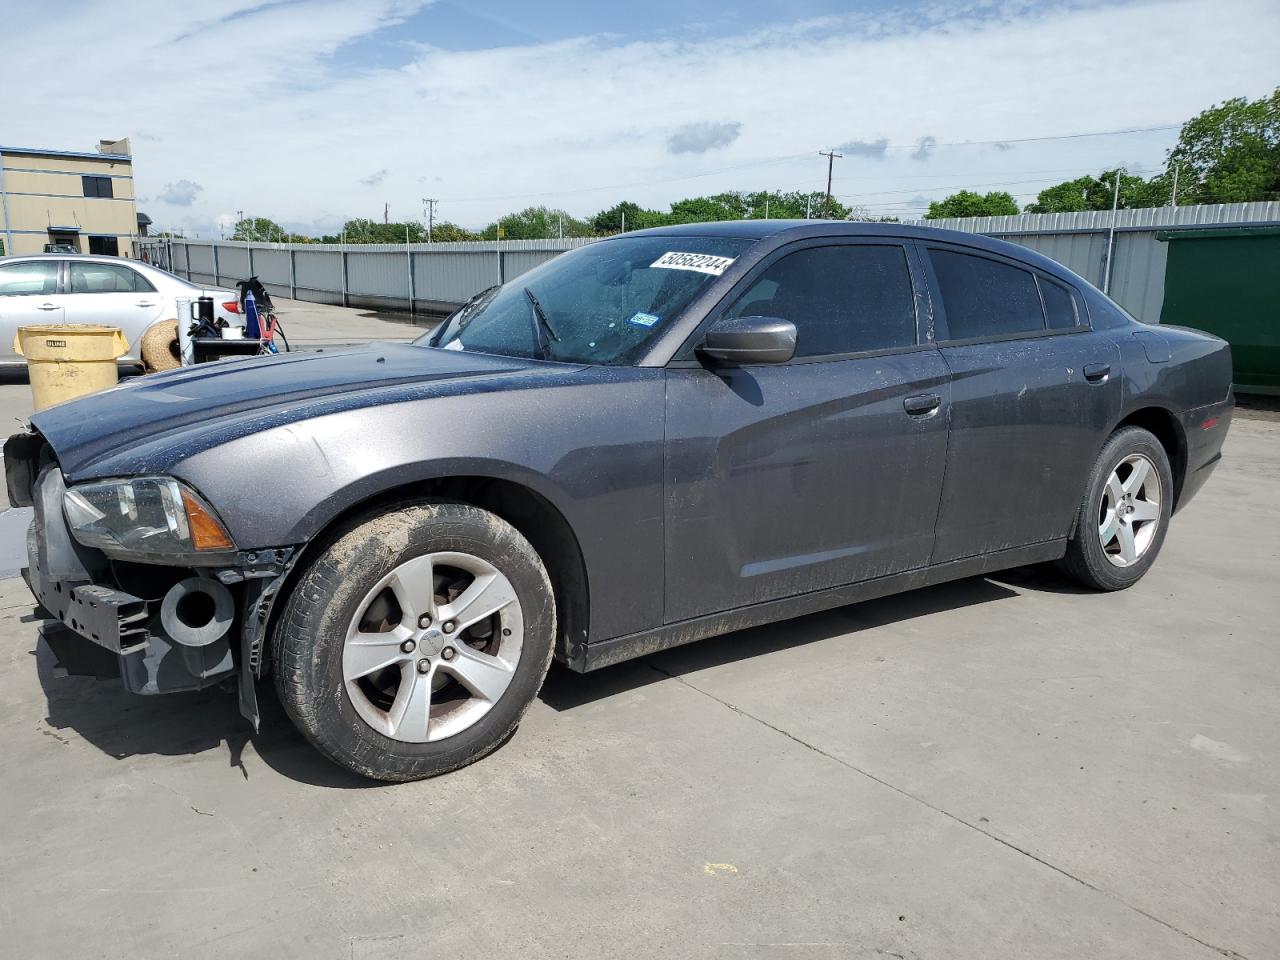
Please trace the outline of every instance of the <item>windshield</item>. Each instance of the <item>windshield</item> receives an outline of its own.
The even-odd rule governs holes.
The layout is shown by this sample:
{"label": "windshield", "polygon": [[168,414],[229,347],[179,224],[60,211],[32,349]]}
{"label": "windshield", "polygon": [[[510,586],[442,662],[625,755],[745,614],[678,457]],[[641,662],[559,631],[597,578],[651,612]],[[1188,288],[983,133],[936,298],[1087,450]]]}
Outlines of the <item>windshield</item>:
{"label": "windshield", "polygon": [[638,361],[652,341],[704,287],[722,273],[751,241],[736,239],[665,236],[614,239],[588,245],[566,253],[506,284],[483,292],[451,316],[426,342],[440,348],[591,364],[624,365]]}

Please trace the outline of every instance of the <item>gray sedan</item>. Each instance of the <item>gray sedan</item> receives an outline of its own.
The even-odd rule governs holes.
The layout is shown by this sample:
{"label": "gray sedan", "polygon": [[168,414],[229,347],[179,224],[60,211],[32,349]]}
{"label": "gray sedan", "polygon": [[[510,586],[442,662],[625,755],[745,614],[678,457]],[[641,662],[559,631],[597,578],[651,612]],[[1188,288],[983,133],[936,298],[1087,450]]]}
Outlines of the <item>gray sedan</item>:
{"label": "gray sedan", "polygon": [[1154,564],[1173,518],[1215,469],[1232,414],[1230,352],[1225,342],[1192,330],[1141,325],[1078,276],[1029,250],[979,236],[894,225],[750,220],[636,232],[582,247],[475,298],[419,343],[234,362],[159,375],[41,412],[4,446],[10,498],[35,505],[28,578],[46,621],[42,634],[66,667],[91,648],[110,651],[127,688],[149,695],[238,679],[240,710],[257,724],[256,681],[270,674],[294,724],[327,757],[366,776],[401,781],[447,772],[491,752],[516,726],[554,658],[585,672],[699,638],[998,569],[1053,560],[1088,588],[1113,591],[1134,585]]}

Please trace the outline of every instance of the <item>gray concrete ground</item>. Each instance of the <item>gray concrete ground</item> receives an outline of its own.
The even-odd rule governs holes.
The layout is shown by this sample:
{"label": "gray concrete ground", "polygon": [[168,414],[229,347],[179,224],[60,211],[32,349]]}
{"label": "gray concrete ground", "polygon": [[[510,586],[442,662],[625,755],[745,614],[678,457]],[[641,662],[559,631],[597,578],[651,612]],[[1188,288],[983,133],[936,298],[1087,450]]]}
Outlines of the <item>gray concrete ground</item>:
{"label": "gray concrete ground", "polygon": [[111,684],[57,675],[48,651],[37,646],[29,598],[20,580],[0,580],[0,851],[0,932],[7,957],[361,958],[506,957],[1160,958],[1275,957],[1280,950],[1280,655],[1275,574],[1280,533],[1280,422],[1242,418],[1233,425],[1222,468],[1200,497],[1176,518],[1158,565],[1136,588],[1114,595],[1083,594],[1045,570],[1024,570],[952,584],[718,638],[583,677],[555,669],[515,738],[483,762],[438,780],[387,788],[356,781],[317,757],[269,702],[263,733],[251,736],[222,691],[144,701]]}

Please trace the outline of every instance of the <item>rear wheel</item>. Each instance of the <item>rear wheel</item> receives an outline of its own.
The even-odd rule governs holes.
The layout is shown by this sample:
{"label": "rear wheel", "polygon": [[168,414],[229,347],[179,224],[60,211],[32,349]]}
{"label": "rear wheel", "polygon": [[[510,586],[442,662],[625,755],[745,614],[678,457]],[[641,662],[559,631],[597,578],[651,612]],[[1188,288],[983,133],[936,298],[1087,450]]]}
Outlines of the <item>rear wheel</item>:
{"label": "rear wheel", "polygon": [[1172,508],[1173,481],[1168,456],[1159,441],[1148,430],[1126,426],[1112,435],[1104,446],[1093,469],[1063,564],[1066,572],[1087,586],[1103,590],[1125,589],[1141,578],[1154,562],[1163,542]]}
{"label": "rear wheel", "polygon": [[510,734],[533,699],[550,664],[555,626],[551,587],[542,563],[524,537],[502,519],[467,504],[416,504],[372,517],[346,533],[315,559],[295,585],[275,634],[276,680],[282,704],[300,730],[326,756],[359,774],[381,780],[412,780],[447,772],[488,754]]}

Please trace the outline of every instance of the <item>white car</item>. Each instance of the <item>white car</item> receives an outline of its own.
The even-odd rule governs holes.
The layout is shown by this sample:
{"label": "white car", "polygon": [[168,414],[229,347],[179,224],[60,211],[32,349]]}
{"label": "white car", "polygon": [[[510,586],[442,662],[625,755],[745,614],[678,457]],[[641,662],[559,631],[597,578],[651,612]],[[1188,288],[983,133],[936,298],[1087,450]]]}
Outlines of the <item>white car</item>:
{"label": "white car", "polygon": [[153,325],[177,319],[177,299],[207,296],[214,298],[216,316],[234,325],[243,321],[230,308],[238,309],[238,293],[232,290],[201,287],[148,263],[111,256],[56,254],[37,254],[0,257],[0,365],[25,362],[12,348],[18,326],[42,324],[98,324],[119,327],[127,340],[128,351],[120,363],[141,364],[140,350],[143,336]]}

